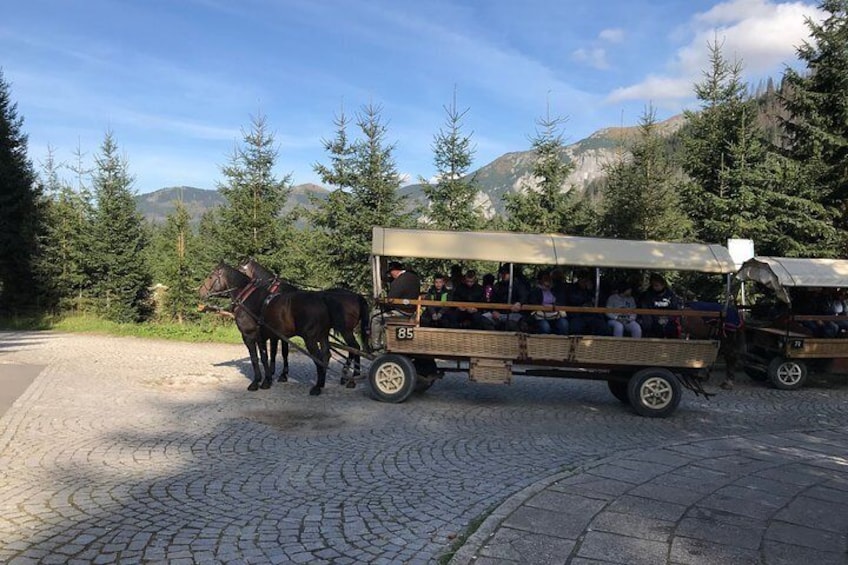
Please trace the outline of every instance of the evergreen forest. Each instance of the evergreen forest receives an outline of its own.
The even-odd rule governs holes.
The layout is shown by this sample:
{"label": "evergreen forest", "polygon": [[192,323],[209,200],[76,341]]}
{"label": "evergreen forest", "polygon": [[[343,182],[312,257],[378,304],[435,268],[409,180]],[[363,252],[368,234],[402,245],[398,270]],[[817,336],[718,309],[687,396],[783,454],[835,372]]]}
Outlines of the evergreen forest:
{"label": "evergreen forest", "polygon": [[[369,260],[372,226],[468,230],[499,230],[637,239],[723,243],[729,238],[753,239],[758,255],[848,258],[848,0],[825,0],[819,5],[829,16],[820,23],[808,22],[812,40],[797,49],[802,69],[786,69],[782,77],[758,88],[743,81],[743,63],[729,59],[718,42],[710,46],[710,63],[693,89],[699,107],[685,113],[685,124],[669,138],[658,133],[655,109],[647,105],[639,123],[639,135],[608,168],[603,182],[586,194],[563,185],[572,165],[562,159],[565,130],[564,118],[544,113],[528,129],[534,157],[533,180],[522,191],[504,196],[505,214],[487,219],[474,203],[478,188],[473,174],[474,140],[463,124],[469,111],[454,98],[444,105],[444,123],[435,125],[432,145],[435,180],[421,180],[427,204],[412,211],[399,192],[402,180],[395,163],[390,121],[381,106],[370,103],[328,118],[323,161],[314,165],[315,172],[332,192],[309,208],[286,208],[293,179],[274,174],[279,150],[267,116],[257,115],[243,128],[242,138],[221,168],[217,188],[226,203],[193,222],[181,204],[162,224],[147,223],[135,208],[133,174],[120,147],[119,132],[106,131],[101,144],[89,154],[78,147],[74,164],[57,163],[51,156],[36,169],[28,153],[25,117],[19,114],[12,89],[0,70],[0,317],[87,314],[122,323],[157,321],[188,323],[199,318],[197,287],[219,260],[234,264],[251,256],[289,280],[319,288],[342,284],[370,296],[371,276]],[[429,271],[442,265],[420,265]]]}

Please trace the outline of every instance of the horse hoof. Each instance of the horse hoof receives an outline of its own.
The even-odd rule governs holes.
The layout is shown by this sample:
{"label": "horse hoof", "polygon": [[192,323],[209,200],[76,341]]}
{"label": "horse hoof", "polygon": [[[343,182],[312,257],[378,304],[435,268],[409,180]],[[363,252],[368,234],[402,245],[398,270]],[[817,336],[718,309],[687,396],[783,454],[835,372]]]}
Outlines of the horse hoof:
{"label": "horse hoof", "polygon": [[287,376],[283,375],[280,375],[277,380],[279,381],[277,382],[287,382],[288,380]]}
{"label": "horse hoof", "polygon": [[731,381],[725,381],[719,385],[721,389],[728,390],[732,390],[734,385]]}
{"label": "horse hoof", "polygon": [[313,396],[317,396],[321,394],[322,390],[322,388],[316,385],[310,389],[309,395]]}
{"label": "horse hoof", "polygon": [[269,380],[265,380],[267,381],[263,381],[259,388],[264,389],[268,389],[272,386],[272,382]]}
{"label": "horse hoof", "polygon": [[348,378],[344,377],[343,376],[340,380],[340,384],[341,386],[345,386],[349,383]]}
{"label": "horse hoof", "polygon": [[352,389],[356,387],[356,383],[353,379],[349,379],[351,380],[348,380],[345,386],[345,388]]}
{"label": "horse hoof", "polygon": [[248,386],[247,390],[252,391],[254,391],[258,390],[259,386],[257,382],[250,382],[252,383]]}

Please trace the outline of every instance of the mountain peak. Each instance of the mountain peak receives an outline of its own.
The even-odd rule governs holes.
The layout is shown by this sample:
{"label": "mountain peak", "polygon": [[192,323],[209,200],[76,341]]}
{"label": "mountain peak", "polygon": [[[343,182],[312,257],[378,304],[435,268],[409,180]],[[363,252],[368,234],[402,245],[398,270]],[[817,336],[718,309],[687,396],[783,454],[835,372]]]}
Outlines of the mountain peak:
{"label": "mountain peak", "polygon": [[[583,191],[592,183],[605,175],[605,166],[621,156],[629,144],[638,137],[639,126],[625,127],[609,127],[598,130],[586,138],[564,147],[563,158],[574,165],[574,169],[564,185],[563,190],[575,189]],[[477,201],[488,218],[503,212],[503,198],[506,193],[523,190],[527,183],[532,184],[533,150],[507,152],[473,173],[480,188]],[[186,186],[175,186],[136,196],[137,207],[147,220],[161,223],[173,210],[175,201],[182,200],[194,221],[198,221],[205,212],[223,203],[224,199],[218,191]],[[293,186],[286,210],[298,205],[307,207],[311,205],[311,196],[326,197],[329,190],[312,182]],[[411,207],[423,206],[427,204],[420,184],[412,184],[403,187],[400,192],[407,196]],[[686,120],[682,114],[657,123],[658,130],[663,137],[670,135],[678,130]]]}

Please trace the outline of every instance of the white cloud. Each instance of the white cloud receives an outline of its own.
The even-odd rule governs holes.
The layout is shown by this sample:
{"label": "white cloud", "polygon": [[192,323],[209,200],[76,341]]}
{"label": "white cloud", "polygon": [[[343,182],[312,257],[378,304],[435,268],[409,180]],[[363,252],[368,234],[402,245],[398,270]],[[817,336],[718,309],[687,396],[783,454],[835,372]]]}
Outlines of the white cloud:
{"label": "white cloud", "polygon": [[584,64],[599,70],[606,70],[610,68],[606,49],[598,45],[602,43],[620,43],[624,38],[624,31],[619,28],[608,28],[601,31],[592,46],[579,48],[573,51],[571,58],[576,62]]}
{"label": "white cloud", "polygon": [[605,49],[598,47],[593,48],[579,48],[572,53],[572,59],[578,62],[583,63],[600,70],[604,70],[609,68],[609,64],[606,57],[606,53]]}
{"label": "white cloud", "polygon": [[628,100],[661,101],[665,99],[677,99],[684,98],[691,94],[692,88],[692,79],[685,77],[675,77],[650,75],[639,84],[614,89],[608,97],[608,101],[613,102]]}
{"label": "white cloud", "polygon": [[[651,74],[639,83],[614,89],[607,98],[608,102],[650,98],[654,100],[681,100],[691,96],[692,85],[700,79],[702,71],[708,67],[709,55],[708,44],[718,41],[727,60],[740,60],[745,74],[759,76],[776,72],[794,60],[797,46],[809,39],[809,31],[805,23],[806,16],[818,21],[823,14],[813,6],[799,1],[779,3],[775,0],[731,0],[716,5],[708,11],[694,15],[687,26],[685,35],[690,41],[679,49],[665,74]],[[682,83],[687,85],[686,89],[681,88]]]}
{"label": "white cloud", "polygon": [[623,41],[624,37],[624,31],[619,28],[609,28],[601,31],[598,36],[599,39],[610,43],[619,43]]}

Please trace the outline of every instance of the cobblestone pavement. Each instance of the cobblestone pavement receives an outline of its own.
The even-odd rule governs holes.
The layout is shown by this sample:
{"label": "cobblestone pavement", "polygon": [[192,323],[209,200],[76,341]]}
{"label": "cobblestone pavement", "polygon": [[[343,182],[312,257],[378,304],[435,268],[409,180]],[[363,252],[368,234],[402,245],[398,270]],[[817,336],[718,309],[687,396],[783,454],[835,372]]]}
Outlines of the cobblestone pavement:
{"label": "cobblestone pavement", "polygon": [[[101,563],[124,562],[219,563],[429,563],[445,555],[468,526],[524,489],[559,489],[569,495],[569,477],[578,477],[623,455],[639,462],[639,453],[681,453],[712,438],[781,437],[791,450],[794,431],[843,429],[848,421],[848,388],[844,385],[783,392],[746,382],[707,401],[687,393],[676,415],[663,421],[638,417],[614,399],[602,382],[517,377],[511,387],[470,383],[455,374],[399,406],[371,401],[365,385],[349,391],[332,382],[319,398],[307,396],[315,371],[303,357],[294,356],[294,381],[257,392],[247,392],[249,365],[244,347],[41,333],[0,333],[0,363],[40,364],[47,367],[0,421],[0,563]],[[674,492],[692,492],[702,489],[708,478],[682,475]]]}

